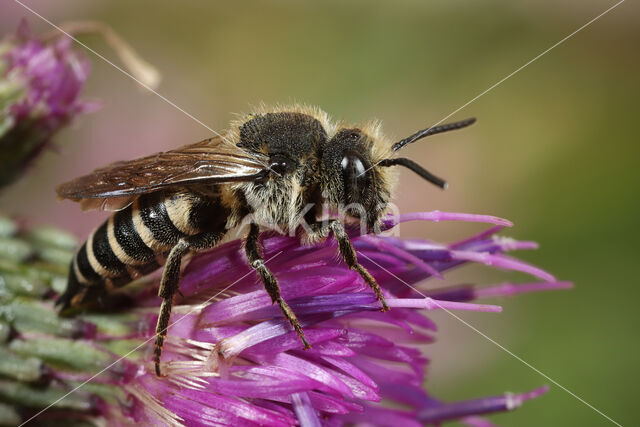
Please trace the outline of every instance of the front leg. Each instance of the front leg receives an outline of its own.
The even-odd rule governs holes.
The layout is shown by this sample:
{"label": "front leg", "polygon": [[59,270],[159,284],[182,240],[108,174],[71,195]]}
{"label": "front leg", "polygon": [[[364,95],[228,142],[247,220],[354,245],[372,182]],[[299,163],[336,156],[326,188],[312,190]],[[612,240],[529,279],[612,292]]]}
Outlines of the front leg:
{"label": "front leg", "polygon": [[252,223],[247,237],[245,249],[251,266],[259,273],[265,288],[272,300],[272,303],[277,303],[281,310],[284,316],[290,323],[297,333],[303,344],[305,349],[312,348],[306,339],[301,326],[294,312],[283,299],[280,294],[280,289],[277,280],[270,270],[266,266],[263,258],[260,252],[258,241],[259,231],[259,225]]}
{"label": "front leg", "polygon": [[356,252],[342,223],[335,219],[324,222],[318,222],[310,224],[311,229],[314,235],[313,239],[327,237],[330,231],[332,231],[338,243],[340,253],[343,259],[350,269],[357,271],[375,293],[376,297],[382,306],[382,311],[387,311],[389,310],[384,297],[380,288],[374,277],[358,262]]}

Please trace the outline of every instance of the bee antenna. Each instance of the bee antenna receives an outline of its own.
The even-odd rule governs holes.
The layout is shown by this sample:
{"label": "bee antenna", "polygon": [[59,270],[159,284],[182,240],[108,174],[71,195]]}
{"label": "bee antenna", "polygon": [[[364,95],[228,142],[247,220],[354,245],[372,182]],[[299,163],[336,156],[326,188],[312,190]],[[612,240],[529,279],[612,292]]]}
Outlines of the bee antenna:
{"label": "bee antenna", "polygon": [[428,171],[418,164],[407,158],[394,158],[392,159],[385,159],[378,163],[378,165],[383,167],[394,166],[398,165],[403,166],[411,170],[426,180],[435,185],[443,189],[446,189],[448,185],[444,180],[434,175]]}
{"label": "bee antenna", "polygon": [[454,130],[460,129],[471,125],[476,122],[476,118],[470,118],[465,120],[460,121],[431,127],[421,130],[406,138],[394,144],[392,148],[393,151],[396,151],[409,144],[426,137],[432,135]]}

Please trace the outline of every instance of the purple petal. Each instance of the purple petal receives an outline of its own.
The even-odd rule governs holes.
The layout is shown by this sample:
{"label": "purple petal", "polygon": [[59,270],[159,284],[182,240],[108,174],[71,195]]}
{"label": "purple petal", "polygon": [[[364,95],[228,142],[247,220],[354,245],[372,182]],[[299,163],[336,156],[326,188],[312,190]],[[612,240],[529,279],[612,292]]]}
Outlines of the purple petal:
{"label": "purple petal", "polygon": [[378,238],[377,239],[369,236],[363,236],[363,239],[370,243],[379,249],[395,255],[399,258],[412,263],[425,271],[431,275],[443,280],[443,276],[436,269],[412,254],[401,249],[382,239]]}
{"label": "purple petal", "polygon": [[544,386],[527,393],[519,394],[512,394],[508,393],[503,395],[470,400],[446,404],[442,404],[438,406],[423,409],[418,412],[418,419],[425,423],[436,423],[468,416],[504,411],[509,411],[521,406],[524,401],[537,397],[547,392],[550,387]]}
{"label": "purple petal", "polygon": [[566,281],[555,281],[553,282],[545,282],[523,283],[516,284],[510,283],[505,283],[498,285],[474,289],[474,293],[477,298],[489,298],[515,296],[521,293],[545,291],[550,290],[569,289],[573,287],[573,283]]}
{"label": "purple petal", "polygon": [[404,214],[395,217],[391,216],[384,218],[383,223],[389,228],[390,228],[397,224],[412,221],[429,221],[433,222],[450,221],[475,222],[480,222],[510,227],[514,225],[508,220],[488,215],[481,215],[462,213],[442,212],[437,210],[430,212],[419,212]]}
{"label": "purple petal", "polygon": [[320,427],[321,425],[320,421],[311,403],[311,401],[307,393],[295,393],[291,395],[291,399],[296,415],[301,427]]}
{"label": "purple petal", "polygon": [[414,414],[404,411],[367,406],[362,413],[351,413],[349,414],[336,416],[336,418],[345,423],[350,424],[354,424],[386,426],[421,427],[421,423],[416,421]]}
{"label": "purple petal", "polygon": [[293,371],[303,376],[308,377],[321,384],[320,390],[334,394],[341,395],[345,397],[354,397],[348,387],[330,370],[298,357],[284,353],[280,353],[270,356],[254,354],[243,356],[261,364],[267,364],[289,370]]}
{"label": "purple petal", "polygon": [[549,282],[555,282],[556,280],[554,276],[539,268],[526,263],[504,255],[466,251],[452,251],[452,257],[458,260],[471,261],[502,269],[519,271],[533,275]]}

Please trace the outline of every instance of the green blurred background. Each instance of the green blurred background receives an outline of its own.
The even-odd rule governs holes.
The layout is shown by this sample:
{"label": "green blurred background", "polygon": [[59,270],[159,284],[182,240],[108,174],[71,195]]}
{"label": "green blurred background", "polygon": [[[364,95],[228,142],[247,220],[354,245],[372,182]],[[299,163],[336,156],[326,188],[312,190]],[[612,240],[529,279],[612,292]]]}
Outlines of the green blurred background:
{"label": "green blurred background", "polygon": [[[576,285],[574,290],[525,295],[499,302],[506,309],[500,314],[459,313],[466,321],[621,424],[630,426],[639,422],[637,341],[639,281],[634,270],[640,267],[640,145],[637,140],[640,59],[638,52],[640,7],[629,0],[448,119],[479,118],[478,124],[463,131],[439,136],[406,149],[406,154],[450,181],[450,189],[443,193],[403,170],[397,201],[403,211],[434,209],[493,214],[511,219],[517,226],[502,234],[540,242],[541,250],[518,254]],[[29,5],[55,23],[83,19],[100,20],[112,26],[164,74],[159,92],[214,129],[224,129],[235,112],[247,112],[250,105],[301,102],[319,106],[335,117],[351,122],[380,118],[387,134],[398,138],[435,123],[615,3],[611,1],[415,1],[237,2],[199,2],[29,1]],[[58,136],[58,151],[47,153],[29,175],[0,196],[0,207],[33,223],[55,223],[85,236],[105,213],[81,213],[75,204],[55,202],[54,185],[111,161],[134,157],[202,139],[211,133],[157,97],[144,92],[118,71],[90,54],[94,69],[84,96],[102,101],[103,108]],[[429,347],[428,387],[435,396],[451,400],[532,389],[549,381],[446,313],[435,314],[440,329],[437,343]],[[501,425],[609,425],[606,419],[555,385],[548,394],[512,413],[491,417]],[[480,227],[452,224],[412,224],[402,228],[402,235],[452,240]],[[3,35],[13,30],[23,15],[38,33],[51,28],[17,4],[6,0],[0,22]],[[484,284],[528,278],[477,268],[457,271],[449,283],[468,281]],[[81,39],[116,63],[115,57],[98,37]]]}

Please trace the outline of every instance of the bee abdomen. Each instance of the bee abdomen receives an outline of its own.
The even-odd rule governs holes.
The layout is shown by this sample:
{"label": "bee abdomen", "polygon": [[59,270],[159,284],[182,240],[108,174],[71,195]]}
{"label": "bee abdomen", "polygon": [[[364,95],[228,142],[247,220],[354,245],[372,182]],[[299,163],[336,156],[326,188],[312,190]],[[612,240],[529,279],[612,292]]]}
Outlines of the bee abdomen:
{"label": "bee abdomen", "polygon": [[169,193],[158,192],[142,195],[126,208],[115,213],[92,233],[76,254],[71,265],[67,290],[59,302],[67,307],[92,302],[105,292],[124,285],[159,268],[168,252],[179,240],[213,228],[223,233],[227,222],[223,220],[228,213],[216,198],[206,199],[187,193]]}
{"label": "bee abdomen", "polygon": [[119,260],[105,238],[108,221],[101,225],[80,248],[71,262],[66,291],[61,295],[56,303],[62,306],[62,312],[71,307],[77,307],[93,302],[106,292],[114,288],[122,286],[130,282],[132,278],[126,265]]}
{"label": "bee abdomen", "polygon": [[88,247],[86,249],[90,263],[94,269],[103,277],[119,277],[131,279],[126,264],[116,255],[115,251],[121,249],[117,243],[112,247],[113,242],[109,241],[107,228],[113,228],[111,221],[106,221],[94,232],[87,242],[87,246],[91,245],[90,251]]}
{"label": "bee abdomen", "polygon": [[[182,223],[182,216],[188,216],[191,206],[188,197],[176,199],[172,197],[164,197],[162,193],[152,193],[138,198],[134,203],[132,209],[132,216],[135,228],[146,245],[156,253],[162,252],[171,249],[180,239],[189,235],[188,231],[193,230],[182,230],[177,226]],[[174,219],[170,218],[169,209],[176,205],[182,204],[182,211],[174,215]],[[193,234],[198,234],[195,229]]]}
{"label": "bee abdomen", "polygon": [[[115,240],[108,237],[112,234],[113,222],[111,217],[91,234],[88,239],[77,252],[71,264],[68,288],[70,288],[72,281],[77,283],[76,287],[81,288],[74,293],[80,294],[83,288],[92,288],[92,294],[97,294],[125,285],[141,274],[137,274],[135,269],[116,254],[121,253],[122,249]],[[83,297],[80,302],[73,294],[70,301],[71,305],[87,302]]]}
{"label": "bee abdomen", "polygon": [[134,224],[133,215],[133,205],[129,206],[113,215],[109,218],[108,237],[111,246],[120,260],[129,265],[141,265],[149,263],[155,260],[156,254],[150,247],[145,244]]}

